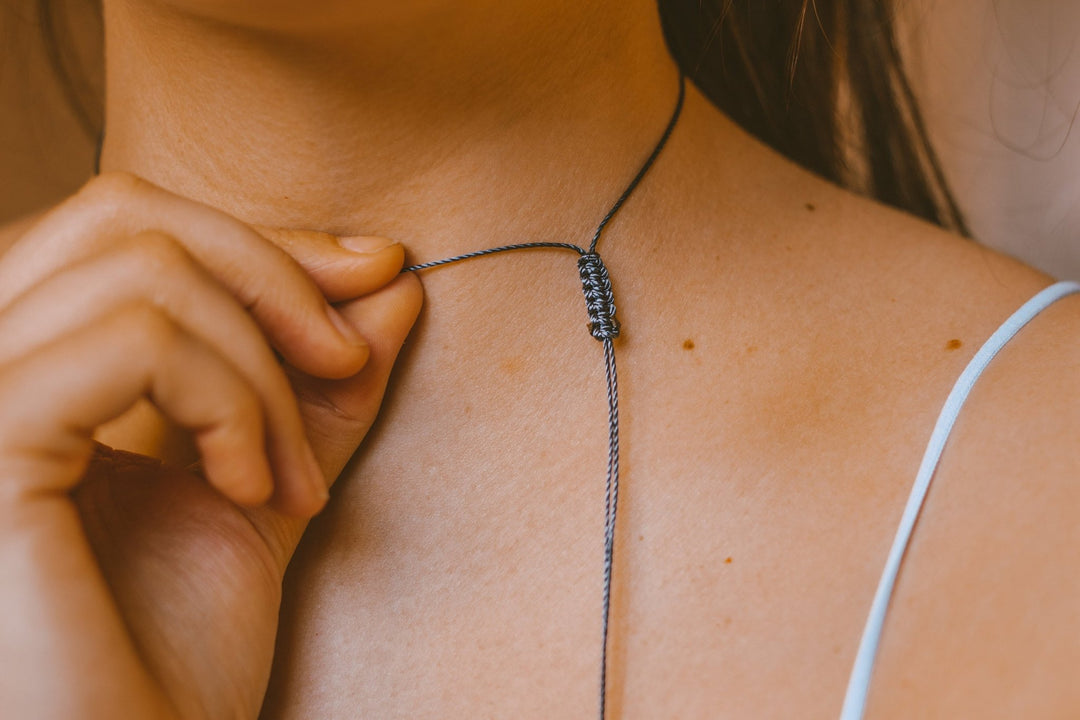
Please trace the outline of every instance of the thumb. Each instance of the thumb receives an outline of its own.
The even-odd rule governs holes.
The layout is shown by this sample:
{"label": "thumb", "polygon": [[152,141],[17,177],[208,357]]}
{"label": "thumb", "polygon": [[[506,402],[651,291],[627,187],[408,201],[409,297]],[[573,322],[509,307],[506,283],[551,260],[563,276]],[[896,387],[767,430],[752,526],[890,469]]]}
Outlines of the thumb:
{"label": "thumb", "polygon": [[329,301],[338,302],[366,295],[390,283],[400,271],[404,262],[404,250],[400,244],[387,238],[368,236],[339,237],[322,232],[263,227],[255,227],[258,233],[291,256],[309,275]]}
{"label": "thumb", "polygon": [[[328,380],[291,372],[293,384],[312,448],[329,484],[337,478],[373,424],[382,401],[396,357],[419,314],[423,298],[420,282],[413,274],[403,274],[380,291],[336,307],[343,317],[354,325],[370,344],[370,360],[359,373],[347,379]],[[284,516],[268,507],[244,510],[259,530],[283,572],[306,526],[306,521]]]}
{"label": "thumb", "polygon": [[408,333],[418,316],[423,296],[419,281],[413,274],[401,276],[385,288],[371,295],[337,306],[343,317],[355,327],[371,344],[370,360],[358,374],[342,380],[330,380],[305,376],[294,377],[294,387],[313,449],[326,476],[332,481],[342,470],[373,424],[384,394],[394,361]]}

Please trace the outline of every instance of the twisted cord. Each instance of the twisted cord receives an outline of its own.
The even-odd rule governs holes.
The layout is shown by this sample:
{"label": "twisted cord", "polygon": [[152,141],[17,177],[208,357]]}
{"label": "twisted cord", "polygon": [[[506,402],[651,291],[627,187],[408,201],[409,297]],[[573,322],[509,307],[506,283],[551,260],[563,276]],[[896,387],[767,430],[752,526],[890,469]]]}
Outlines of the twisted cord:
{"label": "twisted cord", "polygon": [[604,229],[637,187],[654,163],[667,143],[680,117],[685,97],[685,79],[680,73],[678,97],[675,108],[667,125],[660,139],[633,179],[600,222],[589,245],[588,252],[594,252]]}
{"label": "twisted cord", "polygon": [[617,375],[613,342],[611,338],[603,338],[609,414],[609,448],[606,483],[602,607],[602,640],[599,693],[599,720],[605,720],[606,714],[607,660],[608,642],[611,608],[611,595],[615,533],[615,526],[619,487],[619,419]]}
{"label": "twisted cord", "polygon": [[543,248],[555,248],[572,250],[580,254],[584,254],[586,250],[576,245],[568,243],[546,242],[531,242],[526,243],[506,245],[462,254],[447,258],[406,267],[400,272],[407,272],[418,271],[492,254],[508,251]]}
{"label": "twisted cord", "polygon": [[532,242],[506,245],[466,253],[443,259],[417,264],[404,268],[402,272],[419,271],[507,251],[549,248],[571,250],[579,254],[578,265],[588,317],[590,334],[603,344],[608,404],[608,456],[605,489],[602,597],[602,640],[598,697],[598,720],[606,719],[607,672],[614,548],[619,486],[619,418],[617,373],[613,340],[620,335],[620,325],[615,316],[616,309],[610,276],[596,248],[604,229],[637,187],[663,150],[680,117],[685,97],[685,78],[680,75],[677,101],[670,119],[661,137],[635,176],[598,225],[587,250],[575,244],[552,242]]}

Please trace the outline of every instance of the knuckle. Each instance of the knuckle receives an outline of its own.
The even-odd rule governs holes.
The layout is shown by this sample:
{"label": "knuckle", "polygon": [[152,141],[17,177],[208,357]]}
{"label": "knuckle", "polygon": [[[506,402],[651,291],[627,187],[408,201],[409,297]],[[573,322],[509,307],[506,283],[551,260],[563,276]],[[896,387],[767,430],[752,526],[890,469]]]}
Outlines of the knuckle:
{"label": "knuckle", "polygon": [[133,201],[150,186],[148,182],[130,173],[115,171],[111,171],[94,177],[63,204],[71,212],[77,213],[85,229],[108,227],[124,216],[126,211],[130,209]]}
{"label": "knuckle", "polygon": [[130,351],[146,356],[155,356],[172,351],[180,336],[179,328],[166,312],[153,302],[145,299],[136,299],[124,306],[117,314],[116,322],[120,325],[126,339],[133,345]]}
{"label": "knuckle", "polygon": [[97,204],[114,205],[119,204],[143,190],[149,184],[136,175],[121,171],[111,171],[98,175],[87,182],[79,192],[79,196]]}
{"label": "knuckle", "polygon": [[232,397],[226,407],[235,420],[237,430],[243,433],[251,432],[258,435],[262,428],[262,403],[256,393],[255,389],[247,382],[239,382],[235,387]]}
{"label": "knuckle", "polygon": [[158,275],[178,269],[189,270],[195,262],[185,247],[173,237],[161,231],[152,230],[140,232],[128,241],[129,251],[135,255],[137,270],[153,275]]}

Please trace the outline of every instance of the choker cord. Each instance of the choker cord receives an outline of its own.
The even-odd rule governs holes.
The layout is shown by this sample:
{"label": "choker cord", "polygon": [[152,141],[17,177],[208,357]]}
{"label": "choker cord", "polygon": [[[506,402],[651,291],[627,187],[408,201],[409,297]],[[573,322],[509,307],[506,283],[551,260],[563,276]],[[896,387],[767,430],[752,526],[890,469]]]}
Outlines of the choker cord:
{"label": "choker cord", "polygon": [[549,242],[531,242],[505,245],[466,253],[443,259],[405,267],[401,272],[413,272],[507,251],[548,248],[570,250],[579,254],[578,265],[589,321],[589,333],[603,344],[608,406],[608,455],[605,494],[601,645],[598,709],[599,720],[606,719],[607,680],[613,558],[619,486],[619,415],[617,374],[613,341],[620,334],[620,326],[615,314],[614,296],[608,271],[596,249],[603,231],[640,183],[653,165],[668,141],[681,114],[685,96],[685,78],[680,73],[677,103],[664,132],[635,176],[600,222],[587,249],[571,243]]}

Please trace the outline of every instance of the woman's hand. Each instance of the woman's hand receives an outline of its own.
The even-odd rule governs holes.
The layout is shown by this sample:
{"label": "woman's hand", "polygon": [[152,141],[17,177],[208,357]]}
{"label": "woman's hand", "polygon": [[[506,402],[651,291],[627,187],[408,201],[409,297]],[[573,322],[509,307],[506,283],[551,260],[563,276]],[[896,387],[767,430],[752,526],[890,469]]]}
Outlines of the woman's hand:
{"label": "woman's hand", "polygon": [[[323,233],[256,231],[233,218],[125,175],[102,176],[41,220],[0,261],[0,699],[4,714],[22,718],[209,718],[257,716],[270,669],[283,572],[308,517],[324,504],[327,478],[336,476],[374,420],[394,358],[419,310],[420,292],[416,279],[398,276],[403,252],[373,239],[352,239],[372,252],[354,252]],[[146,396],[172,422],[190,431],[203,461],[201,475],[143,456],[109,450],[92,442],[94,430]]]}

